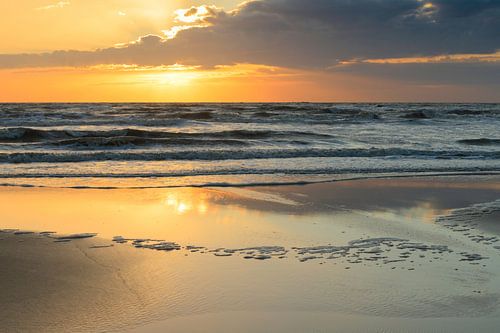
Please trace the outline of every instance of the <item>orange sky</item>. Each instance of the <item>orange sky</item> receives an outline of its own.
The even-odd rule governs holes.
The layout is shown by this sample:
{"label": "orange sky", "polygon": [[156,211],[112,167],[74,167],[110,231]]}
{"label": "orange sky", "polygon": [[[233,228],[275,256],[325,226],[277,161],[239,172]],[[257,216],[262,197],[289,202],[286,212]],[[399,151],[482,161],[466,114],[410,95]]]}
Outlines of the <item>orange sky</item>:
{"label": "orange sky", "polygon": [[[460,97],[470,94],[470,88],[457,86],[415,86],[409,83],[405,85],[398,84],[390,80],[364,78],[343,74],[327,74],[316,72],[266,68],[258,66],[243,65],[209,71],[191,70],[133,70],[98,68],[57,68],[0,70],[0,99],[10,102],[169,102],[201,102],[261,101],[265,102],[282,101],[398,101],[402,100],[413,101],[415,89],[419,89],[419,96],[428,101],[441,101],[443,89],[458,97],[454,100],[461,101]],[[476,101],[481,101],[482,93],[478,89]],[[462,101],[471,101],[469,96]]]}
{"label": "orange sky", "polygon": [[[0,19],[2,23],[0,31],[0,53],[12,53],[39,52],[63,49],[74,49],[83,50],[106,47],[118,43],[126,42],[135,39],[139,36],[154,32],[158,32],[173,24],[174,10],[191,6],[195,2],[182,0],[36,0],[24,0],[20,1],[0,1]],[[233,7],[240,1],[236,0],[216,1],[222,6]]]}

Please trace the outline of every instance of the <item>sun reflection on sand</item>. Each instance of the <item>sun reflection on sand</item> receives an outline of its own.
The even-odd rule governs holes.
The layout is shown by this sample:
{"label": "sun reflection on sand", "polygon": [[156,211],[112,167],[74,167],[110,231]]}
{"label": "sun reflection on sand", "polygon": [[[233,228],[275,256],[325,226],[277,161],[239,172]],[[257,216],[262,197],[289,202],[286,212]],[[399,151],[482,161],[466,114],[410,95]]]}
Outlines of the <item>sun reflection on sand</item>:
{"label": "sun reflection on sand", "polygon": [[198,198],[195,196],[190,199],[184,197],[180,197],[177,193],[169,193],[165,201],[165,205],[167,206],[180,216],[188,212],[193,211],[198,214],[203,215],[207,213],[209,209],[209,205],[204,198]]}

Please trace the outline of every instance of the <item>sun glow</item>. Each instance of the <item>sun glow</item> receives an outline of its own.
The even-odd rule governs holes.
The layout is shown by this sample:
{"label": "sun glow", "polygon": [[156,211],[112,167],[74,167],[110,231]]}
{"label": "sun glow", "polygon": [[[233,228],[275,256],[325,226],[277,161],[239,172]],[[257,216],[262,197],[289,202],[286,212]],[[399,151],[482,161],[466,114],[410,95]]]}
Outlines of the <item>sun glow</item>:
{"label": "sun glow", "polygon": [[153,74],[149,76],[151,79],[156,80],[159,84],[178,85],[189,85],[192,81],[197,79],[203,76],[199,73],[195,72],[166,72],[168,73]]}
{"label": "sun glow", "polygon": [[197,7],[193,7],[186,9],[178,9],[174,11],[174,22],[181,24],[179,25],[175,25],[167,29],[162,31],[165,35],[167,39],[172,39],[176,37],[179,32],[190,29],[195,28],[201,28],[206,27],[212,25],[209,21],[209,17],[214,17],[221,9],[215,6],[208,6],[204,5]]}
{"label": "sun glow", "polygon": [[[199,27],[197,26],[174,26],[169,29],[165,30],[162,30],[162,31],[167,39],[174,39],[177,35],[181,31],[190,29],[194,27]],[[203,26],[198,26],[201,27]]]}
{"label": "sun glow", "polygon": [[198,66],[190,66],[175,64],[170,66],[148,67],[127,67],[128,71],[132,69],[139,74],[134,78],[139,82],[153,84],[177,86],[188,86],[196,82],[218,79],[224,79],[240,77],[259,77],[268,76],[271,72],[275,75],[279,75],[279,69],[271,66],[263,66],[242,64],[231,66],[220,66],[210,69],[203,69]]}
{"label": "sun glow", "polygon": [[220,9],[214,6],[210,6],[202,5],[202,6],[187,8],[189,9],[179,9],[174,11],[175,15],[175,21],[181,23],[187,23],[189,24],[194,23],[198,23],[203,21],[207,18],[216,14]]}
{"label": "sun glow", "polygon": [[165,201],[165,203],[167,206],[172,208],[177,214],[181,215],[185,213],[190,210],[191,210],[192,206],[190,203],[183,201],[179,198],[173,194],[170,194]]}
{"label": "sun glow", "polygon": [[13,101],[27,101],[27,95],[30,101],[49,101],[59,100],[79,102],[94,101],[110,102],[115,101],[141,102],[146,100],[159,102],[180,101],[190,102],[197,101],[247,101],[288,100],[292,97],[299,99],[304,98],[304,73],[279,67],[245,64],[207,68],[180,64],[165,66],[145,66],[116,64],[71,68],[59,67],[0,70],[0,100]]}
{"label": "sun glow", "polygon": [[165,205],[169,207],[174,212],[178,215],[182,215],[191,211],[195,211],[199,214],[203,215],[207,213],[209,209],[208,203],[202,198],[198,198],[198,200],[191,201],[184,197],[178,196],[172,193],[173,194],[169,194],[165,200]]}

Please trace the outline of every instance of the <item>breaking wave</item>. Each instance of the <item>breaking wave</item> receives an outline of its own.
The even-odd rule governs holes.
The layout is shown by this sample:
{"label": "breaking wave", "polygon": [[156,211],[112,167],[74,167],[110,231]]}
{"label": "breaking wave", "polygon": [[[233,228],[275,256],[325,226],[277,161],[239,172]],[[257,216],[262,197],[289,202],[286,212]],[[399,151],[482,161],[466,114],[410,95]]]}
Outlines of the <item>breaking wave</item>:
{"label": "breaking wave", "polygon": [[321,149],[308,148],[304,149],[273,149],[251,150],[227,150],[223,149],[213,150],[193,150],[158,152],[111,151],[75,152],[26,152],[0,153],[0,163],[23,163],[46,162],[76,162],[99,161],[155,161],[178,160],[204,160],[208,161],[260,159],[282,159],[324,157],[392,157],[446,159],[469,159],[473,158],[490,159],[500,159],[500,152],[482,151],[432,151],[395,148],[391,149]]}

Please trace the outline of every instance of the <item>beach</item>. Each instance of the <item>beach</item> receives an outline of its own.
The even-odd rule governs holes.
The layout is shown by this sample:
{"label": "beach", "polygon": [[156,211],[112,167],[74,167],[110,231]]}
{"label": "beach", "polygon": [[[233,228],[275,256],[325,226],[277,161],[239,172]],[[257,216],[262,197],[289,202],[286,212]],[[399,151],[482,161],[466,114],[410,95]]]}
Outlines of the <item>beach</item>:
{"label": "beach", "polygon": [[447,0],[317,0],[111,1],[27,0],[0,2],[1,39],[0,50],[0,333],[500,333],[500,0],[451,1]]}
{"label": "beach", "polygon": [[154,332],[164,330],[171,332],[331,332],[428,331],[451,332],[492,332],[499,323],[500,234],[498,230],[500,178],[494,175],[477,176],[405,177],[356,180],[285,186],[151,188],[147,189],[76,189],[20,187],[2,187],[0,194],[2,221],[0,225],[1,301],[0,321],[4,332]]}

